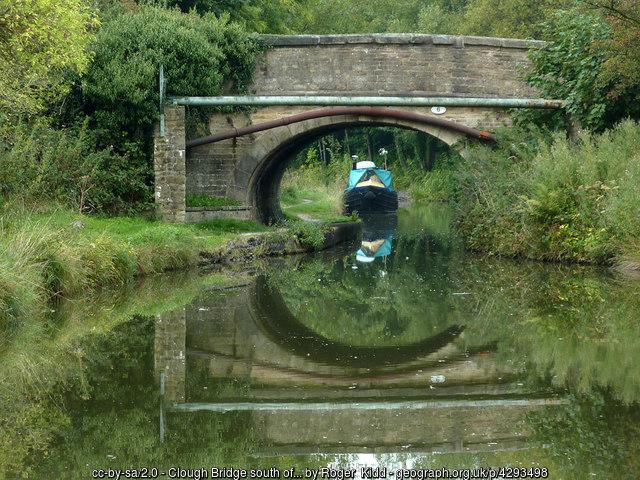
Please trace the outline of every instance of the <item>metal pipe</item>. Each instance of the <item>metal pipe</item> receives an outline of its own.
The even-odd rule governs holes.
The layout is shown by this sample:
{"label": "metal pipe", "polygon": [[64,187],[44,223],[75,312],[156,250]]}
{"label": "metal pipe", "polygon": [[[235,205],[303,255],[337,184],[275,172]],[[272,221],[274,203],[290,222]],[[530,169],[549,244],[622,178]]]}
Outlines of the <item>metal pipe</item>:
{"label": "metal pipe", "polygon": [[346,401],[342,400],[326,402],[300,401],[268,402],[230,402],[202,403],[174,403],[167,408],[174,412],[184,411],[189,412],[201,411],[220,412],[243,411],[331,411],[354,410],[388,410],[411,409],[441,409],[490,407],[497,406],[527,407],[538,406],[552,406],[567,404],[569,399],[559,397],[551,397],[547,398],[517,398],[495,399],[407,400],[372,400]]}
{"label": "metal pipe", "polygon": [[472,138],[487,141],[496,141],[495,136],[485,131],[480,131],[462,124],[434,116],[401,110],[375,107],[334,107],[313,110],[241,128],[234,128],[226,132],[187,141],[185,146],[189,148],[233,138],[274,128],[317,118],[344,115],[359,115],[372,117],[397,119],[426,124],[449,130],[456,131]]}
{"label": "metal pipe", "polygon": [[566,104],[565,100],[534,98],[483,98],[461,97],[421,97],[399,96],[305,96],[224,96],[202,97],[191,96],[185,97],[168,97],[168,102],[174,105],[197,106],[335,106],[418,106],[468,107],[511,108],[533,108],[554,109],[563,108]]}

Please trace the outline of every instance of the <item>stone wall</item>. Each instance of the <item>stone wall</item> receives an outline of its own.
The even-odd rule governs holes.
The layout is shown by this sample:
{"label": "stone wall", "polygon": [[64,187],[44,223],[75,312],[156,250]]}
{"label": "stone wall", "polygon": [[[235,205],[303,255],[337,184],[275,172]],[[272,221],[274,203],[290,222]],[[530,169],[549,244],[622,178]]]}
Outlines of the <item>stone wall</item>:
{"label": "stone wall", "polygon": [[520,70],[528,64],[527,54],[529,49],[542,47],[543,42],[511,39],[459,36],[403,34],[264,36],[262,40],[268,48],[264,57],[258,64],[252,92],[261,95],[398,95],[496,97],[514,98],[533,96],[534,92],[522,79]]}
{"label": "stone wall", "polygon": [[156,128],[154,140],[155,201],[160,219],[166,222],[175,223],[181,223],[185,222],[186,194],[186,176],[185,123],[185,108],[181,106],[171,106],[164,109],[165,127],[164,136],[160,136],[159,125]]}
{"label": "stone wall", "polygon": [[185,223],[197,223],[217,219],[231,218],[243,220],[251,220],[254,216],[253,208],[246,206],[230,206],[217,208],[205,207],[188,207],[185,216]]}

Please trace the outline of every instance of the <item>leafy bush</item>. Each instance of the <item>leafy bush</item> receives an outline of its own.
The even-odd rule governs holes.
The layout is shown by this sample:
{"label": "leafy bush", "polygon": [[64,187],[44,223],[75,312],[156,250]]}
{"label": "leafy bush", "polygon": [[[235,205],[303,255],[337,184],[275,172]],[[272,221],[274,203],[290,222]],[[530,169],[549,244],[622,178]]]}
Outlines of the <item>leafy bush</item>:
{"label": "leafy bush", "polygon": [[158,116],[158,75],[160,64],[165,66],[168,94],[183,95],[216,95],[221,93],[225,82],[232,82],[237,91],[245,90],[251,78],[257,47],[256,42],[238,26],[211,15],[200,16],[195,14],[150,7],[143,7],[138,12],[119,15],[104,25],[97,34],[94,49],[94,58],[82,82],[82,92],[87,110],[95,116],[95,126],[102,131],[104,140],[114,140],[117,145],[124,146],[126,141],[135,141],[139,133],[149,133]]}
{"label": "leafy bush", "polygon": [[209,14],[201,16],[194,12],[184,14],[179,11],[141,5],[135,12],[126,12],[110,17],[97,33],[93,48],[93,61],[66,103],[68,107],[59,119],[60,126],[81,123],[87,116],[95,151],[114,153],[108,160],[98,161],[95,174],[111,185],[113,199],[96,196],[96,210],[120,211],[123,206],[151,201],[152,165],[152,133],[159,114],[158,74],[160,65],[164,65],[168,95],[218,95],[225,89],[245,90],[251,79],[255,57],[259,49],[256,41],[239,26]]}
{"label": "leafy bush", "polygon": [[578,119],[588,128],[601,127],[607,106],[606,93],[597,85],[598,77],[605,56],[596,50],[595,42],[608,38],[610,30],[607,24],[597,15],[576,15],[561,11],[555,14],[553,20],[544,24],[545,36],[551,40],[547,48],[531,52],[534,71],[528,78],[529,82],[550,98],[559,98],[567,100],[567,111]]}
{"label": "leafy bush", "polygon": [[[639,111],[637,104],[637,88],[631,89],[623,94],[619,92],[615,96],[611,93],[617,90],[618,79],[614,76],[608,75],[605,67],[610,61],[611,52],[602,47],[610,44],[612,30],[609,24],[596,14],[571,11],[557,11],[543,26],[544,37],[550,41],[545,48],[531,51],[532,69],[527,78],[528,82],[538,90],[543,97],[565,99],[567,103],[566,111],[583,126],[595,130],[602,130],[627,117],[637,118]],[[522,123],[546,121],[555,127],[564,126],[563,110],[544,112],[520,112],[516,115]]]}
{"label": "leafy bush", "polygon": [[512,131],[509,138],[502,134],[498,148],[479,147],[472,149],[468,159],[460,165],[460,180],[461,192],[458,203],[461,229],[469,248],[500,254],[550,260],[569,260],[583,262],[608,263],[623,257],[640,258],[637,240],[640,236],[640,200],[636,194],[640,185],[640,125],[627,120],[611,130],[599,135],[584,134],[579,145],[573,145],[561,135],[548,140],[544,132],[533,130]]}
{"label": "leafy bush", "polygon": [[115,154],[111,149],[97,149],[93,135],[85,123],[76,128],[55,129],[43,122],[32,124],[5,125],[0,132],[0,196],[18,198],[28,201],[41,201],[45,203],[61,203],[81,212],[119,211],[123,212],[139,210],[140,202],[149,201],[148,172],[144,168],[128,162],[127,157]]}

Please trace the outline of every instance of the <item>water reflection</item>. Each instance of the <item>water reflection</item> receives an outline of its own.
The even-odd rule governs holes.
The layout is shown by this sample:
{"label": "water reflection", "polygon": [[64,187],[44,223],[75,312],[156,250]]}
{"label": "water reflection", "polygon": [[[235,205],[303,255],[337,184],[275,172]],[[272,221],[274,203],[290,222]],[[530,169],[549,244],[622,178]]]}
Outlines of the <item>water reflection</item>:
{"label": "water reflection", "polygon": [[563,402],[558,396],[531,394],[517,380],[520,374],[508,363],[496,361],[492,347],[485,345],[470,349],[464,347],[462,329],[456,326],[444,328],[417,342],[398,346],[353,346],[323,337],[297,321],[286,306],[279,291],[262,275],[248,284],[220,294],[205,295],[179,312],[159,316],[156,325],[156,368],[165,375],[166,415],[187,415],[200,412],[250,411],[251,427],[268,455],[343,452],[467,452],[522,448],[531,432],[524,419],[529,413]]}
{"label": "water reflection", "polygon": [[[376,238],[395,243],[388,255],[372,262],[362,262],[363,244],[299,259],[278,259],[242,287],[203,296],[185,309],[184,362],[187,380],[184,392],[169,398],[168,419],[194,415],[221,416],[222,412],[245,411],[247,426],[253,433],[259,458],[315,459],[321,464],[378,464],[382,461],[399,465],[476,465],[483,462],[554,466],[578,455],[584,463],[571,462],[574,473],[588,474],[606,469],[589,465],[589,454],[579,439],[595,436],[602,446],[602,458],[630,461],[620,448],[637,451],[637,442],[627,441],[632,430],[623,428],[612,412],[629,420],[637,412],[616,402],[636,402],[640,397],[640,371],[631,359],[639,357],[638,284],[619,279],[598,268],[539,264],[482,258],[464,254],[451,231],[446,212],[400,212],[397,231],[379,224],[365,225],[365,248]],[[611,421],[603,424],[604,410]]]}
{"label": "water reflection", "polygon": [[[64,354],[48,362],[32,362],[23,377],[6,355],[0,365],[0,396],[7,413],[0,420],[0,464],[39,478],[86,478],[89,468],[146,466],[260,466],[373,466],[472,467],[480,465],[545,466],[555,478],[639,478],[640,396],[640,283],[614,277],[604,269],[499,260],[465,254],[451,229],[451,220],[446,211],[433,208],[398,212],[397,229],[375,226],[371,238],[393,241],[391,252],[368,263],[355,258],[362,244],[309,256],[274,259],[245,271],[228,271],[226,281],[172,279],[146,289],[154,293],[127,302],[127,321],[110,306],[87,323],[97,306],[64,305],[55,323],[64,335],[44,338],[29,356],[57,351],[51,345],[64,345]],[[24,395],[12,384],[14,378],[46,379],[46,393]],[[29,464],[17,459],[16,452],[44,451],[48,453],[32,457]],[[38,434],[32,438],[18,434],[34,421]],[[82,337],[71,335],[82,326]]]}
{"label": "water reflection", "polygon": [[362,235],[360,248],[356,252],[355,257],[358,262],[367,263],[371,263],[377,258],[384,258],[392,254],[393,242],[397,225],[397,213],[392,214],[370,215],[362,218]]}

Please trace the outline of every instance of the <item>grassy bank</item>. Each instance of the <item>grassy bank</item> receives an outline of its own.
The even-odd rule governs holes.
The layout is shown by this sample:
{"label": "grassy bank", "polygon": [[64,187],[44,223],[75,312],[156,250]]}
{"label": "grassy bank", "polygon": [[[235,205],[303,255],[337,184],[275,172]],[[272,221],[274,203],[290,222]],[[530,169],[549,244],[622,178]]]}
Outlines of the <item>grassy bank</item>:
{"label": "grassy bank", "polygon": [[343,215],[343,202],[342,198],[348,173],[350,168],[350,164],[341,165],[337,162],[327,167],[317,163],[305,164],[297,168],[286,171],[280,187],[281,195],[280,200],[283,211],[288,218],[308,220],[335,221],[343,221],[351,218]]}
{"label": "grassy bank", "polygon": [[230,219],[220,219],[192,225],[174,225],[130,217],[99,217],[76,214],[63,209],[41,213],[14,206],[5,206],[0,212],[0,328],[11,323],[39,317],[50,299],[55,296],[72,297],[79,293],[88,294],[106,289],[118,289],[129,285],[141,277],[166,271],[185,269],[204,261],[211,262],[303,251],[322,248],[329,226],[327,222],[314,223],[297,220],[288,220],[274,227],[267,227],[256,222]]}
{"label": "grassy bank", "polygon": [[567,261],[634,266],[640,265],[640,174],[640,125],[627,120],[606,133],[594,135],[584,134],[576,144],[570,143],[563,135],[551,136],[542,132],[514,130],[502,133],[498,148],[480,147],[471,150],[468,159],[458,164],[456,199],[460,229],[468,248],[494,254],[554,261]]}
{"label": "grassy bank", "polygon": [[43,213],[30,212],[20,208],[5,208],[0,216],[0,323],[37,316],[52,295],[72,296],[80,292],[86,293],[107,288],[119,288],[131,283],[140,276],[197,265],[202,251],[215,251],[243,232],[265,231],[265,227],[254,222],[231,220],[218,220],[196,225],[171,225],[135,218],[99,218],[75,214],[65,210]]}

